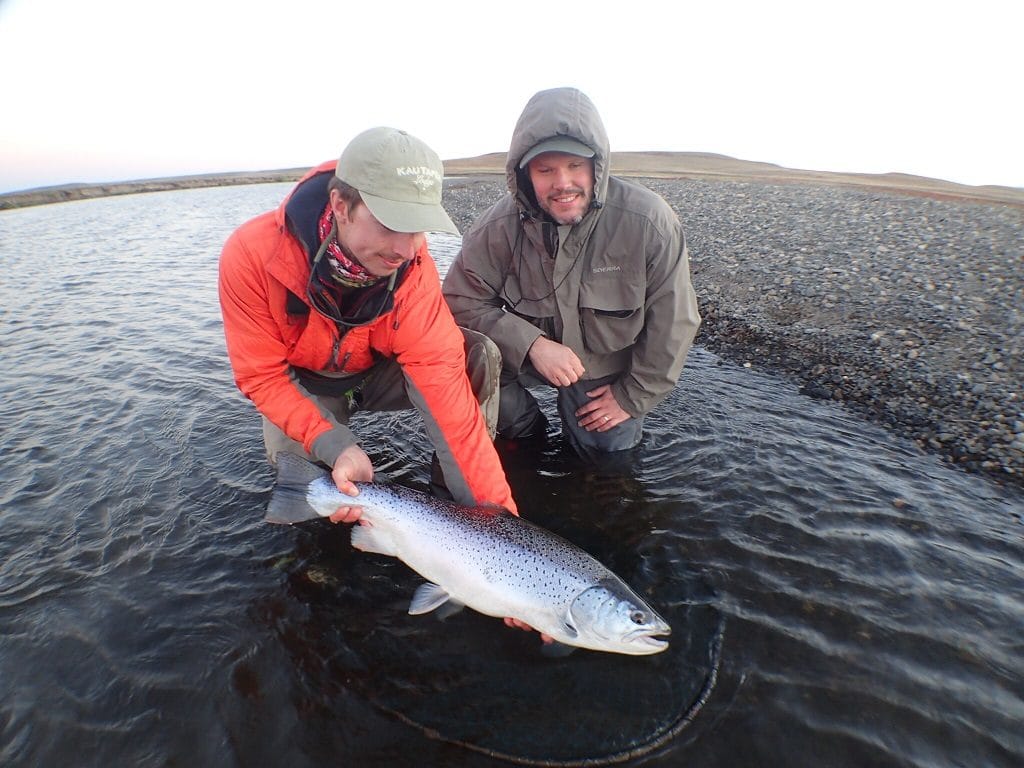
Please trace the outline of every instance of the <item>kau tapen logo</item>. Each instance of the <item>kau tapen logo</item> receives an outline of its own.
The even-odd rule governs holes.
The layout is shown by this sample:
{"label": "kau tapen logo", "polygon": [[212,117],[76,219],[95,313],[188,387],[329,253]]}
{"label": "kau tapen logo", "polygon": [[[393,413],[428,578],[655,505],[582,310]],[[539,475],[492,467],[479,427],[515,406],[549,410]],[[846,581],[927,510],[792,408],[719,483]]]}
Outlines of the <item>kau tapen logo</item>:
{"label": "kau tapen logo", "polygon": [[424,166],[404,166],[396,168],[396,172],[399,177],[412,177],[412,182],[421,192],[425,192],[442,182],[442,176],[438,171],[432,168]]}

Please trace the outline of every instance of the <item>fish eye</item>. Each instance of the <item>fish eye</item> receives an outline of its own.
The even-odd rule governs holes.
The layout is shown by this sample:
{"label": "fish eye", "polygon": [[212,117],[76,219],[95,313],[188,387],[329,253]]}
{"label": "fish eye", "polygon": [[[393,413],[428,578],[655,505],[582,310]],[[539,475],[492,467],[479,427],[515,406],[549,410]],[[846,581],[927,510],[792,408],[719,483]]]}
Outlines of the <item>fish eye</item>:
{"label": "fish eye", "polygon": [[646,623],[646,614],[642,611],[636,610],[631,612],[629,617],[631,621],[635,624],[640,625]]}

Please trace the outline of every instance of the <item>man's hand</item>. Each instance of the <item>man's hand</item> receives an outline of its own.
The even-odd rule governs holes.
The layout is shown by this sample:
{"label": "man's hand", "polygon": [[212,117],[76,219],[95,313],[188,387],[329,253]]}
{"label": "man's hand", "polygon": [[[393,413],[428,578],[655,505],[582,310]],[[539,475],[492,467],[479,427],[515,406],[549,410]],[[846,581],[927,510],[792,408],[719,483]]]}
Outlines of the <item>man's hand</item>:
{"label": "man's hand", "polygon": [[[336,460],[331,475],[336,485],[341,492],[350,496],[357,496],[359,492],[355,482],[371,482],[373,478],[373,469],[371,461],[365,452],[357,445],[352,445],[341,452]],[[351,523],[357,521],[362,513],[362,506],[346,505],[338,508],[328,519],[334,523]]]}
{"label": "man's hand", "polygon": [[631,418],[631,416],[621,408],[613,396],[610,385],[603,385],[586,393],[592,400],[575,411],[579,426],[589,431],[605,432]]}
{"label": "man's hand", "polygon": [[[533,631],[533,628],[524,622],[515,618],[507,617],[503,621],[507,626],[521,629],[525,631]],[[541,638],[544,644],[549,644],[555,641],[553,638],[541,632]]]}
{"label": "man's hand", "polygon": [[583,374],[585,370],[578,356],[568,347],[540,335],[529,348],[528,357],[531,363],[538,373],[554,386],[567,386],[578,381]]}

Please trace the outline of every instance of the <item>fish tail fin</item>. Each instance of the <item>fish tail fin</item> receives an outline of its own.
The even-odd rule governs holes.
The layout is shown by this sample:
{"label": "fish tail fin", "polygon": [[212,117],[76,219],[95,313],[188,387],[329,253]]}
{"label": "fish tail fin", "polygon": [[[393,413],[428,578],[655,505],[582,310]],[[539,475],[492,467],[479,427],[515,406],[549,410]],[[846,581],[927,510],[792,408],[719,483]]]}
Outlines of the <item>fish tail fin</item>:
{"label": "fish tail fin", "polygon": [[321,517],[310,504],[307,498],[310,483],[323,477],[327,474],[324,469],[294,454],[281,452],[276,455],[277,473],[277,480],[270,499],[265,517],[265,522],[281,524],[294,524]]}

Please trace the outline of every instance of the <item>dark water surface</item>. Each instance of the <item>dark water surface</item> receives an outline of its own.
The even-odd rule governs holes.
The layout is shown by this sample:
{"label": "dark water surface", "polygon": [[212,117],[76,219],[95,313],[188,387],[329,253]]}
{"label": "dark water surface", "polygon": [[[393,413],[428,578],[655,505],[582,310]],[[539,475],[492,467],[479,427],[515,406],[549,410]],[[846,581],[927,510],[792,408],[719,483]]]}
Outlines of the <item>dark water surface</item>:
{"label": "dark water surface", "polygon": [[[694,350],[678,387],[652,417],[636,466],[626,475],[584,468],[563,454],[557,436],[537,454],[501,447],[522,513],[589,550],[650,599],[674,626],[671,651],[654,657],[622,657],[583,652],[558,660],[540,656],[538,638],[469,612],[441,622],[404,613],[418,578],[396,561],[351,551],[346,529],[320,522],[289,529],[261,523],[272,474],[263,457],[258,418],[230,382],[216,298],[216,262],[223,239],[242,220],[277,204],[288,185],[264,185],[107,198],[0,213],[2,407],[0,422],[0,764],[14,766],[502,765],[469,746],[539,761],[645,754],[628,761],[642,765],[1019,766],[1024,762],[1024,496],[964,474],[828,404],[800,396],[790,384]],[[356,426],[380,473],[421,487],[430,450],[414,416],[363,416]],[[452,254],[449,240],[434,248],[443,271]]]}

